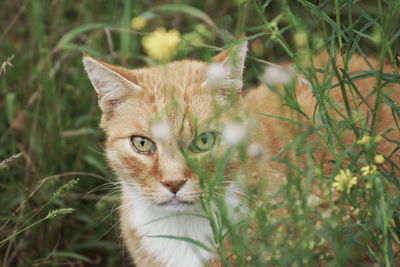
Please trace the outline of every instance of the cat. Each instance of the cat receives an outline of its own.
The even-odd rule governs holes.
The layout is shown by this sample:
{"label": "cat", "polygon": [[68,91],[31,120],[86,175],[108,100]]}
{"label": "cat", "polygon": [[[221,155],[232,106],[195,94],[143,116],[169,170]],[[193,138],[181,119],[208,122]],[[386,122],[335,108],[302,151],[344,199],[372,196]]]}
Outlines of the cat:
{"label": "cat", "polygon": [[[165,238],[155,238],[147,237],[161,235],[186,236],[212,247],[212,230],[207,219],[196,216],[170,216],[180,212],[203,213],[198,199],[201,192],[198,177],[187,164],[181,152],[181,147],[189,152],[201,162],[200,168],[210,169],[209,147],[217,144],[218,123],[231,121],[239,115],[235,112],[241,108],[232,109],[228,108],[232,85],[238,93],[242,88],[242,75],[247,43],[238,46],[235,68],[232,64],[232,60],[226,52],[215,58],[224,66],[225,78],[221,83],[222,87],[215,90],[217,100],[223,111],[217,121],[213,121],[214,115],[213,89],[208,87],[205,79],[205,72],[208,64],[204,62],[185,60],[158,67],[129,70],[108,64],[84,54],[84,66],[98,95],[102,116],[100,125],[106,133],[105,149],[109,164],[123,182],[120,218],[122,233],[127,248],[137,266],[203,266],[205,261],[215,265],[212,254],[187,242]],[[150,129],[161,122],[167,122],[171,134],[166,132],[164,137],[157,140]],[[239,161],[232,160],[226,168],[233,169],[238,168]],[[220,154],[227,149],[228,145],[221,142],[217,146]],[[229,201],[236,207],[235,194],[230,194]],[[240,99],[238,94],[233,97]],[[175,107],[174,102],[180,103]],[[241,100],[238,105],[243,105]]]}
{"label": "cat", "polygon": [[[266,174],[268,178],[268,190],[273,191],[279,187],[286,172],[280,163],[270,160],[287,142],[288,138],[282,138],[285,122],[273,118],[257,115],[261,112],[281,116],[287,111],[278,95],[267,89],[264,85],[243,92],[243,72],[248,42],[244,40],[229,51],[223,51],[214,57],[211,63],[192,60],[184,60],[150,68],[128,69],[103,62],[84,53],[83,58],[84,67],[98,95],[98,101],[102,114],[100,126],[106,134],[105,149],[108,162],[122,183],[122,195],[120,217],[120,225],[125,244],[136,266],[196,267],[205,266],[222,266],[212,253],[188,242],[159,236],[182,236],[197,240],[212,248],[212,230],[207,219],[186,213],[203,214],[199,198],[202,194],[198,175],[188,163],[187,157],[197,160],[199,170],[207,170],[213,178],[215,171],[210,154],[222,156],[230,145],[221,136],[221,127],[232,124],[241,126],[245,130],[245,143],[260,145],[261,153],[249,158],[248,164],[242,169],[238,155],[232,157],[224,168],[226,205],[232,214],[241,201],[237,193],[240,189],[234,179],[242,173],[250,173],[255,182]],[[316,99],[308,86],[299,84],[296,91],[300,106],[312,117]],[[364,95],[371,91],[374,83],[369,80],[355,81]],[[354,55],[349,71],[362,68],[359,63],[363,61],[359,55]],[[332,90],[332,98],[340,98],[340,90]],[[388,119],[380,124],[386,127],[395,125]],[[216,78],[209,74],[210,68],[220,75]],[[385,108],[381,112],[386,115],[391,111]],[[327,61],[326,55],[320,60],[321,64]],[[390,150],[383,146],[382,153]],[[345,140],[347,144],[355,140]]]}

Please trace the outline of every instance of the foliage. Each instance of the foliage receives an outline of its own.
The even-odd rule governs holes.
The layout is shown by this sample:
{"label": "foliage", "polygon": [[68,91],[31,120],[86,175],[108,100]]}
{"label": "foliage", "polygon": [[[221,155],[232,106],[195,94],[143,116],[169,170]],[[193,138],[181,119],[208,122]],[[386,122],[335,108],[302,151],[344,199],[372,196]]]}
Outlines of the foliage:
{"label": "foliage", "polygon": [[[393,245],[400,243],[400,186],[398,177],[380,164],[387,159],[393,169],[399,170],[399,140],[385,140],[393,143],[393,158],[385,159],[375,153],[379,135],[376,131],[376,111],[383,105],[390,105],[398,127],[399,100],[387,98],[381,89],[386,84],[399,84],[400,77],[396,63],[400,41],[400,3],[395,0],[380,1],[320,0],[275,1],[267,0],[202,1],[188,0],[175,5],[160,1],[101,0],[93,1],[61,1],[17,0],[0,2],[0,63],[0,120],[0,266],[52,266],[77,263],[87,266],[129,266],[117,229],[118,183],[106,164],[101,143],[104,138],[98,127],[100,115],[95,94],[82,67],[81,52],[85,51],[108,62],[134,67],[157,64],[156,59],[147,56],[141,41],[160,26],[180,32],[179,46],[170,54],[178,59],[189,57],[209,60],[219,47],[229,48],[238,43],[239,36],[246,31],[250,45],[245,81],[247,85],[260,83],[264,59],[272,62],[293,61],[298,72],[306,77],[318,99],[317,118],[307,118],[314,128],[303,127],[304,132],[281,152],[296,151],[307,157],[307,168],[286,158],[274,157],[290,167],[287,178],[280,191],[285,197],[285,201],[271,202],[274,197],[252,188],[246,195],[249,205],[248,216],[238,224],[229,220],[223,201],[218,204],[219,212],[217,216],[211,211],[211,195],[214,185],[204,177],[202,184],[205,195],[202,203],[214,231],[218,255],[226,266],[311,265],[317,262],[334,266],[358,265],[364,262],[393,266],[400,253]],[[371,118],[355,123],[360,114],[347,103],[354,100],[358,89],[350,86],[354,80],[373,76],[378,80],[374,94],[377,100],[371,110]],[[382,63],[388,58],[393,64],[396,73],[384,73],[381,68],[367,70],[359,75],[350,77],[347,64],[355,52],[363,55],[372,54]],[[336,161],[332,173],[321,173],[321,165],[311,155],[312,146],[302,143],[310,133],[317,133]],[[303,63],[320,51],[327,51],[333,60],[341,57],[345,63],[343,71],[331,66],[325,69],[305,68]],[[331,77],[338,77],[340,87],[348,86],[352,94],[344,106],[334,106],[325,91],[333,86]],[[340,141],[340,132],[345,128],[353,130],[354,144],[346,149]],[[337,185],[344,191],[335,197],[333,184],[342,182],[348,169],[349,178],[358,177],[359,184]],[[283,101],[297,113],[297,103],[288,85]],[[319,197],[311,193],[310,181],[318,185],[327,204],[322,209]],[[274,213],[280,208],[287,208],[292,216],[274,220]],[[327,114],[327,109],[334,107],[343,117],[339,121]],[[316,80],[317,73],[324,73],[324,84]],[[234,244],[228,249],[222,245],[228,238]],[[287,119],[296,126],[300,121]],[[333,145],[341,146],[342,154]],[[245,150],[241,145],[232,149]]]}

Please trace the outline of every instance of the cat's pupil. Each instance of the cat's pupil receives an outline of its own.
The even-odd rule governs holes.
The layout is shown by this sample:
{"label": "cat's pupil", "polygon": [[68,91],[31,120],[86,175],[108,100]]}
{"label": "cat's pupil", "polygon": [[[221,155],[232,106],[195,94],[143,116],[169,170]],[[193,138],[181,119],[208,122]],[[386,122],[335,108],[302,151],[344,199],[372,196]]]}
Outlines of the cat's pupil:
{"label": "cat's pupil", "polygon": [[142,147],[145,145],[145,139],[141,138],[140,143]]}
{"label": "cat's pupil", "polygon": [[203,144],[207,144],[208,142],[208,136],[205,134],[203,134],[200,138],[203,143]]}
{"label": "cat's pupil", "polygon": [[132,136],[131,141],[131,143],[135,150],[140,153],[153,153],[156,149],[156,147],[154,143],[150,140],[146,138],[138,136]]}

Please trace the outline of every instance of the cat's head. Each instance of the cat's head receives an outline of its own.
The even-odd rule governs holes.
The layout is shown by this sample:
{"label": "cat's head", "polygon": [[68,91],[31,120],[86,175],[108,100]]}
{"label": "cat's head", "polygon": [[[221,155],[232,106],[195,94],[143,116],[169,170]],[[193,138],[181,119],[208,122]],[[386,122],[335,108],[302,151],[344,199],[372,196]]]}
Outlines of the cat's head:
{"label": "cat's head", "polygon": [[[179,61],[157,67],[136,69],[131,70],[111,65],[84,54],[83,63],[98,96],[99,105],[102,111],[101,126],[106,134],[105,148],[109,164],[125,185],[140,195],[142,200],[170,210],[187,210],[198,204],[201,191],[198,174],[214,175],[217,169],[211,157],[221,157],[229,146],[220,138],[221,126],[237,119],[244,114],[241,99],[243,65],[248,44],[244,41],[231,50],[219,53],[210,63],[188,60]],[[223,174],[229,179],[229,173],[238,168],[238,161],[232,159],[223,166],[227,171]]]}

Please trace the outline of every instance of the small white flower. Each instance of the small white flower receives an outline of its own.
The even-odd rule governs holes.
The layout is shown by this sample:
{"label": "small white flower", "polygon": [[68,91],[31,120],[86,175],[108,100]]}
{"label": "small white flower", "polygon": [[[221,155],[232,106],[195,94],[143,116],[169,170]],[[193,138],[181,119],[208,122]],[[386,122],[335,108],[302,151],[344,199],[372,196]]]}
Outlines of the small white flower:
{"label": "small white flower", "polygon": [[300,86],[306,86],[310,91],[310,92],[314,94],[313,88],[312,87],[309,81],[299,76],[298,75],[297,81]]}
{"label": "small white flower", "polygon": [[151,126],[151,133],[154,138],[158,140],[164,141],[168,140],[171,136],[171,132],[169,124],[166,120],[164,120],[156,123]]}
{"label": "small white flower", "polygon": [[247,151],[248,155],[253,158],[257,158],[261,157],[263,153],[263,149],[261,145],[262,144],[256,143],[252,143],[248,146]]}
{"label": "small white flower", "polygon": [[3,62],[0,67],[0,76],[1,76],[3,72],[5,75],[6,71],[6,67],[11,66],[9,67],[13,67],[13,64],[10,62],[13,60],[14,56],[13,54],[12,56],[6,59],[7,60]]}
{"label": "small white flower", "polygon": [[212,88],[219,87],[220,85],[225,83],[225,80],[229,79],[229,69],[225,66],[221,64],[213,63],[206,68],[205,73],[205,82],[207,86]]}
{"label": "small white flower", "polygon": [[319,205],[321,201],[319,197],[315,195],[311,194],[307,197],[307,206],[311,207],[315,207]]}
{"label": "small white flower", "polygon": [[329,209],[325,211],[321,214],[323,219],[327,219],[331,218],[331,209],[330,211]]}
{"label": "small white flower", "polygon": [[286,67],[272,66],[268,66],[265,70],[263,76],[263,78],[267,84],[275,85],[282,84],[284,85],[289,83],[292,82],[295,76],[295,72],[293,67]]}
{"label": "small white flower", "polygon": [[243,141],[246,137],[246,128],[243,124],[239,123],[229,123],[225,125],[224,126],[222,130],[222,140],[228,144],[231,145],[236,145]]}

